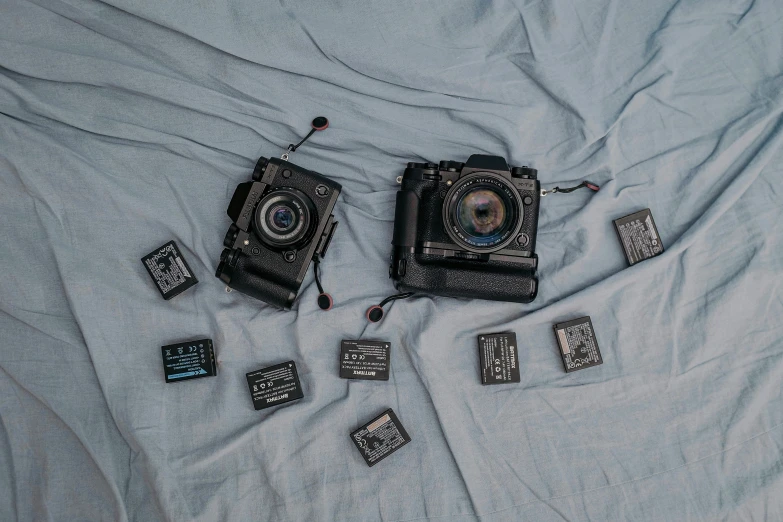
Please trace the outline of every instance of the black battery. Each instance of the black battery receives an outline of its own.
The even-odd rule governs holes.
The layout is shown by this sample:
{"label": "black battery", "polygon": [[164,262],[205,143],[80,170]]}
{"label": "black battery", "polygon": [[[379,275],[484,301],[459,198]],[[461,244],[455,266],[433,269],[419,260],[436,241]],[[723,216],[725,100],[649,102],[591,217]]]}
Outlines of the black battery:
{"label": "black battery", "polygon": [[168,300],[199,283],[174,241],[170,241],[141,259],[147,271],[164,299]]}
{"label": "black battery", "polygon": [[197,378],[217,375],[213,344],[209,338],[162,346],[162,353],[165,379],[166,383],[177,382]]}
{"label": "black battery", "polygon": [[300,399],[304,397],[294,361],[288,361],[246,374],[254,408],[258,410]]}
{"label": "black battery", "polygon": [[617,233],[629,265],[633,265],[644,260],[662,254],[664,249],[649,208],[645,209],[612,221]]}
{"label": "black battery", "polygon": [[602,364],[602,359],[590,317],[584,317],[557,324],[553,326],[566,373]]}
{"label": "black battery", "polygon": [[412,440],[391,408],[380,415],[350,434],[352,440],[360,452],[367,465],[371,467]]}
{"label": "black battery", "polygon": [[340,359],[340,370],[339,374],[341,378],[350,379],[389,380],[390,350],[390,343],[385,341],[355,340],[343,340],[341,344]]}
{"label": "black battery", "polygon": [[515,383],[520,382],[520,376],[516,338],[514,333],[509,332],[505,333],[483,334],[478,336],[479,353],[482,384],[487,385],[492,384]]}

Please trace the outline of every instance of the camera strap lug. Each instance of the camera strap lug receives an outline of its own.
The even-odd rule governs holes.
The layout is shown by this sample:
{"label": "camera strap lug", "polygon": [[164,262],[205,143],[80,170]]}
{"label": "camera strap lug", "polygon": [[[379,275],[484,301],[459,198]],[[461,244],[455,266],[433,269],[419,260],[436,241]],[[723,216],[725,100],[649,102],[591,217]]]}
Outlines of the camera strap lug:
{"label": "camera strap lug", "polygon": [[317,131],[325,130],[329,125],[328,119],[324,117],[320,116],[312,120],[311,125],[311,129],[307,135],[297,144],[289,144],[288,149],[281,156],[281,160],[288,161],[290,154],[294,152],[300,146]]}

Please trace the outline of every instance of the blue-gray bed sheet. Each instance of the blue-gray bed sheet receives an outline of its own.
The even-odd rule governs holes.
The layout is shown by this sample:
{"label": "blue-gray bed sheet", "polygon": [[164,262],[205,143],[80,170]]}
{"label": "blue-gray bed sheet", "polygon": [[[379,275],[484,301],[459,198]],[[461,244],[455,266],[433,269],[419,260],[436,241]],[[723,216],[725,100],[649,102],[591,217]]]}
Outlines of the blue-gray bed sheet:
{"label": "blue-gray bed sheet", "polygon": [[[783,125],[783,3],[773,0],[697,1],[455,0],[221,2],[90,0],[2,0],[0,12],[0,520],[425,520],[642,521],[783,520]],[[397,177],[408,161],[464,160],[472,153],[494,154],[537,168],[544,188],[592,180],[603,188],[543,198],[539,224],[540,292],[528,305],[426,296],[396,303],[379,325],[368,325],[363,311],[394,291],[387,275]],[[345,188],[334,212],[340,223],[322,269],[337,306],[327,314],[318,309],[311,271],[292,312],[275,309],[225,288],[213,275],[229,221],[224,211],[237,183],[248,179],[258,156],[276,156],[304,133],[317,114],[332,122],[291,158],[336,180]],[[289,359],[298,364],[305,399],[266,411],[253,410],[244,374]],[[216,342],[218,376],[165,385],[159,346],[205,336]],[[337,374],[340,339],[385,339],[393,344],[389,382],[343,381]],[[391,406],[413,441],[373,468],[368,468],[348,436],[352,430]],[[518,385],[481,386],[476,334],[507,330],[518,334],[521,381]],[[604,361],[596,367],[565,374],[551,325],[585,314],[592,317]],[[201,283],[171,301],[162,300],[139,259],[173,238]],[[611,220],[650,207],[667,251],[628,268]]]}

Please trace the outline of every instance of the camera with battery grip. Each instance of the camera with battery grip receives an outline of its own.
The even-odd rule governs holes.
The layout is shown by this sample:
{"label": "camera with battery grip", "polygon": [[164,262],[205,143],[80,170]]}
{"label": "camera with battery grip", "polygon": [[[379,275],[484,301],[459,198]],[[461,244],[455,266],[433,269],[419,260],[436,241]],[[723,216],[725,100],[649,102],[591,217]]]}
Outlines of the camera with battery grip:
{"label": "camera with battery grip", "polygon": [[503,157],[485,155],[471,155],[467,162],[441,161],[439,165],[432,163],[409,163],[398,182],[402,185],[396,197],[393,245],[389,275],[400,292],[528,303],[536,297],[538,286],[536,275],[538,260],[535,250],[540,198],[540,188],[536,170],[528,167],[509,167]]}
{"label": "camera with battery grip", "polygon": [[[541,199],[548,194],[569,193],[584,187],[597,192],[600,187],[586,180],[572,187],[541,190],[536,169],[525,166],[510,168],[503,157],[474,154],[465,162],[409,163],[398,181],[389,274],[399,292],[367,310],[368,321],[380,322],[386,303],[420,294],[526,303],[535,300],[538,291],[536,242]],[[289,161],[289,156],[317,131],[329,127],[325,117],[314,118],[310,132],[296,145],[291,144],[279,159],[260,157],[249,180],[237,186],[226,211],[232,222],[226,234],[216,275],[227,287],[282,308],[292,308],[309,267],[313,263],[320,309],[329,310],[333,300],[322,288],[318,267],[332,240],[337,224],[332,213],[342,189],[341,185],[316,172],[301,167]],[[254,410],[262,410],[305,398],[295,360],[287,360],[245,374]],[[515,332],[506,331],[477,335],[481,385],[517,384],[521,382],[520,353]],[[212,338],[165,344],[160,347],[166,384],[216,376],[219,367]],[[388,381],[391,370],[391,342],[378,340],[342,340],[340,348],[339,378]],[[387,409],[349,434],[368,466],[373,466],[412,440],[393,410]],[[555,336],[566,373],[604,364],[591,318],[585,316],[553,324]],[[173,240],[141,259],[164,299],[171,299],[198,282]],[[630,265],[660,254],[664,249],[648,208],[613,221]]]}
{"label": "camera with battery grip", "polygon": [[281,158],[259,158],[250,180],[237,186],[226,213],[233,221],[226,234],[216,276],[230,288],[281,308],[291,308],[312,260],[315,266],[315,278],[319,289],[318,306],[326,311],[332,307],[332,298],[322,288],[318,272],[318,262],[325,255],[337,225],[332,212],[341,190],[341,185],[316,172],[305,169],[288,161],[289,154],[293,152],[316,131],[325,129],[328,125],[326,118],[320,117],[313,120],[311,132],[298,145],[290,145]]}

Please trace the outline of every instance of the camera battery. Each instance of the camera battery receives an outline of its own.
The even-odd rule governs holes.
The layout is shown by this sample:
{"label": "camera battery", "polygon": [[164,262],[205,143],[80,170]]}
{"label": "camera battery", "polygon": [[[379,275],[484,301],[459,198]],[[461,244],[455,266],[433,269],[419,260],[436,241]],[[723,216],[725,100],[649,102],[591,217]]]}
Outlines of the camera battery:
{"label": "camera battery", "polygon": [[566,373],[602,364],[601,356],[590,317],[584,317],[553,325]]}
{"label": "camera battery", "polygon": [[184,342],[161,347],[162,352],[165,380],[168,383],[216,375],[216,364],[214,354],[213,343],[209,338],[192,341]]}
{"label": "camera battery", "polygon": [[518,354],[515,333],[480,334],[478,338],[479,352],[481,371],[481,381],[483,385],[520,382],[520,373],[518,363]]}
{"label": "camera battery", "polygon": [[390,343],[383,341],[357,340],[343,340],[341,344],[340,361],[340,377],[346,379],[389,380],[390,347]]}
{"label": "camera battery", "polygon": [[373,466],[386,457],[408,443],[411,439],[392,410],[388,409],[383,413],[358,429],[351,434],[351,438],[369,467]]}
{"label": "camera battery", "polygon": [[303,394],[294,361],[289,361],[246,374],[254,409],[259,410],[280,404],[303,398]]}
{"label": "camera battery", "polygon": [[664,250],[661,240],[649,209],[645,209],[613,221],[617,233],[629,265],[633,265],[644,260],[661,254]]}
{"label": "camera battery", "polygon": [[141,259],[147,271],[164,299],[168,300],[198,283],[190,268],[184,259],[175,242],[171,241]]}

